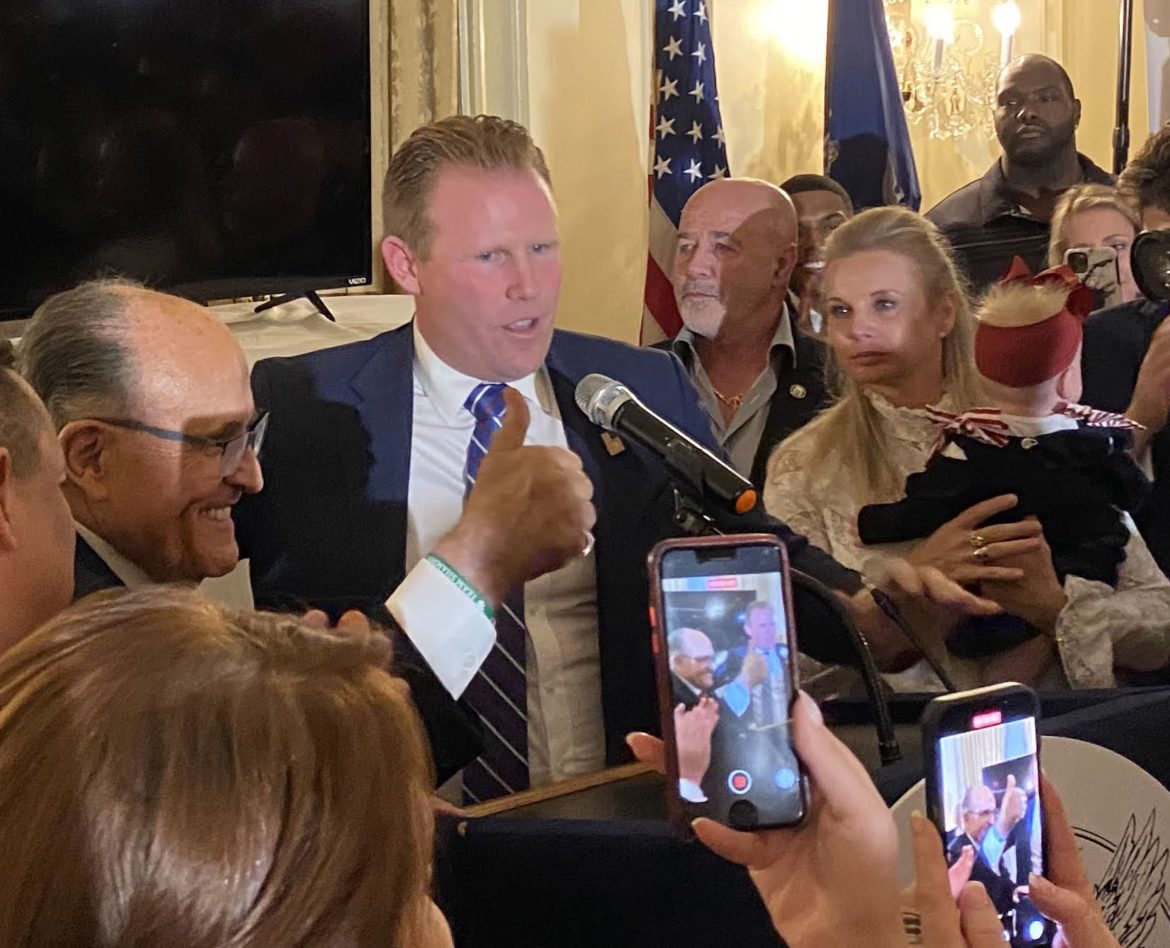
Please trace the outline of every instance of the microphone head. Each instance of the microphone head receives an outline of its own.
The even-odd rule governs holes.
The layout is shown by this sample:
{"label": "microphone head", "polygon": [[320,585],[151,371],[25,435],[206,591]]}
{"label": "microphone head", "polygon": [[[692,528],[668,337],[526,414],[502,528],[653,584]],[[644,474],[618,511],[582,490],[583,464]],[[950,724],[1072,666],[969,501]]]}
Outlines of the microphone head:
{"label": "microphone head", "polygon": [[613,430],[613,418],[618,408],[634,398],[632,392],[620,382],[599,373],[593,373],[584,377],[578,384],[575,390],[575,400],[580,410],[594,423],[608,430]]}

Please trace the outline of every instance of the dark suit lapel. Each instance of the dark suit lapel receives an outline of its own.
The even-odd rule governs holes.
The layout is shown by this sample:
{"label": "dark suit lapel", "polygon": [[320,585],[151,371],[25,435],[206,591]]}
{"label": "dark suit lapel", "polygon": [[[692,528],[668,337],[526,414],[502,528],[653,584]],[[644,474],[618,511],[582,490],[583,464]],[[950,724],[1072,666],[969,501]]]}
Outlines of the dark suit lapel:
{"label": "dark suit lapel", "polygon": [[770,404],[767,418],[753,462],[749,479],[759,489],[763,488],[768,460],[775,446],[814,414],[821,401],[824,388],[823,363],[815,347],[820,344],[804,337],[794,328],[796,355],[794,367],[792,352],[785,348],[779,349],[773,365],[777,380],[777,387]]}
{"label": "dark suit lapel", "polygon": [[77,534],[75,549],[75,567],[74,602],[87,595],[101,590],[124,587],[124,583],[100,556],[81,536]]}
{"label": "dark suit lapel", "polygon": [[367,447],[369,457],[368,482],[364,489],[371,500],[391,505],[403,515],[402,529],[391,535],[402,536],[402,544],[391,552],[390,563],[396,576],[404,575],[406,526],[405,519],[408,498],[413,424],[413,321],[386,336],[385,342],[353,376],[351,386],[357,397],[355,406],[369,439]]}
{"label": "dark suit lapel", "polygon": [[569,449],[581,458],[585,472],[594,486],[593,503],[597,509],[604,509],[604,489],[602,471],[608,455],[600,428],[592,423],[577,406],[575,399],[575,391],[579,378],[577,374],[566,370],[560,357],[555,337],[546,363]]}

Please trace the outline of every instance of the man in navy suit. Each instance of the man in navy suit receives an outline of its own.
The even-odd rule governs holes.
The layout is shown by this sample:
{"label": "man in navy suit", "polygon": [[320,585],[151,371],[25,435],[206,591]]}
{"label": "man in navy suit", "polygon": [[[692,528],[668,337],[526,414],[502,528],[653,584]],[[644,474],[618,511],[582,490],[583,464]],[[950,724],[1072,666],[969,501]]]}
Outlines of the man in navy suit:
{"label": "man in navy suit", "polygon": [[[394,280],[416,299],[415,321],[369,341],[256,365],[252,378],[256,402],[272,412],[264,461],[267,489],[237,508],[242,550],[249,557],[257,605],[300,602],[393,615],[408,632],[398,642],[403,662],[421,673],[412,683],[442,777],[469,761],[496,784],[463,789],[472,801],[626,760],[625,734],[658,726],[647,616],[646,555],[655,541],[676,534],[672,488],[663,464],[639,446],[603,434],[574,405],[575,386],[585,375],[600,372],[628,383],[652,409],[714,449],[709,425],[681,364],[671,355],[553,329],[561,272],[556,213],[544,158],[522,127],[498,118],[456,116],[418,129],[392,158],[385,184],[383,258]],[[435,555],[437,538],[455,532],[479,503],[476,479],[491,467],[522,466],[526,451],[564,483],[586,474],[598,518],[568,508],[558,527],[572,537],[574,556],[561,566],[559,555],[526,563],[518,590],[480,588],[479,578]],[[849,593],[857,593],[861,579],[772,520],[722,514],[724,530],[772,529],[786,541],[794,565]],[[908,659],[904,647],[869,607],[864,615],[887,658]],[[524,492],[526,474],[516,484],[515,518],[527,517],[540,495]],[[932,591],[976,609],[969,595],[918,574]],[[464,550],[490,544],[492,537],[464,530]],[[517,424],[499,456],[491,431]],[[504,409],[528,414],[528,425],[508,422]],[[523,448],[514,443],[517,429],[526,433]],[[534,551],[546,543],[533,533]]]}

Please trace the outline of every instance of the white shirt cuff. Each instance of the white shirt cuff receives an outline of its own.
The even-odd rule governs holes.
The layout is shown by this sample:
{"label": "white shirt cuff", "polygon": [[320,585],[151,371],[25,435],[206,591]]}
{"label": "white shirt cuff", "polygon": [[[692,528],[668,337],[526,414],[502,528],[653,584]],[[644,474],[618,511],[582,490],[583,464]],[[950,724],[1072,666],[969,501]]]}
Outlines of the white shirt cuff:
{"label": "white shirt cuff", "polygon": [[700,786],[693,781],[685,778],[679,778],[679,794],[682,799],[688,802],[695,803],[700,803],[707,802],[707,798],[704,794]]}
{"label": "white shirt cuff", "polygon": [[496,634],[494,625],[477,605],[427,559],[421,559],[387,600],[386,607],[450,695],[458,700],[494,646]]}

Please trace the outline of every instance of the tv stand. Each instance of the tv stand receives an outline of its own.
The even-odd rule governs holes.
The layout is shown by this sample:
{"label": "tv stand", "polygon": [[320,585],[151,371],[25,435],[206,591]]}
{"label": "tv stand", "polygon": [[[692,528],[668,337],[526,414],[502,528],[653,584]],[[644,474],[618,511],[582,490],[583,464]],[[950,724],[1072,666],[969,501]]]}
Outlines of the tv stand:
{"label": "tv stand", "polygon": [[331,321],[337,321],[316,290],[307,290],[302,292],[290,293],[274,297],[256,306],[253,312],[257,314],[300,298],[308,299],[314,306],[319,313]]}

